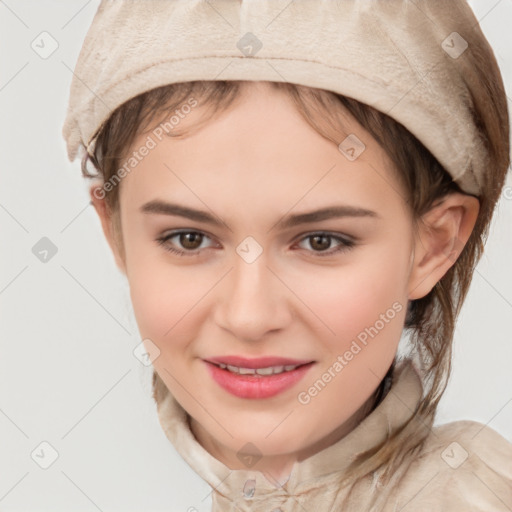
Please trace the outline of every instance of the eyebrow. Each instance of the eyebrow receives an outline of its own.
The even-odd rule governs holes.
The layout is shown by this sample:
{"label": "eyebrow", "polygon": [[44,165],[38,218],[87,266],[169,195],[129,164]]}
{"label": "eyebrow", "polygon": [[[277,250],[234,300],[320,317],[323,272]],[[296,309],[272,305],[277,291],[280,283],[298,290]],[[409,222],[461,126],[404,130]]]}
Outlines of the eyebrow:
{"label": "eyebrow", "polygon": [[[285,229],[299,225],[335,218],[350,217],[362,217],[381,218],[376,212],[368,209],[347,205],[335,205],[312,211],[286,216],[275,224],[280,229]],[[220,227],[226,226],[223,222],[213,215],[205,211],[199,210],[173,203],[166,202],[161,200],[153,200],[141,206],[140,211],[146,214],[160,214],[174,216],[178,216]]]}

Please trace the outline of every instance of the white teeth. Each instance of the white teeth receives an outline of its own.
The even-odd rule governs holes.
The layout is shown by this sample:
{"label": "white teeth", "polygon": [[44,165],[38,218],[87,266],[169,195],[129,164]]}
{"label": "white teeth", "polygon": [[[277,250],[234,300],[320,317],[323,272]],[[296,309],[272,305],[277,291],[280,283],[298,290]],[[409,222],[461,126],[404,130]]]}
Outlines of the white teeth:
{"label": "white teeth", "polygon": [[257,374],[266,376],[271,375],[274,373],[274,369],[272,367],[269,367],[265,368],[260,368],[256,370],[256,372]]}
{"label": "white teeth", "polygon": [[236,367],[236,366],[219,363],[218,365],[220,368],[229,370],[231,372],[243,375],[256,375],[254,374],[265,376],[282,373],[285,371],[290,371],[295,369],[298,365],[291,365],[268,367],[255,369],[251,368]]}
{"label": "white teeth", "polygon": [[243,374],[255,374],[256,372],[256,370],[254,369],[242,368],[238,368],[238,373]]}

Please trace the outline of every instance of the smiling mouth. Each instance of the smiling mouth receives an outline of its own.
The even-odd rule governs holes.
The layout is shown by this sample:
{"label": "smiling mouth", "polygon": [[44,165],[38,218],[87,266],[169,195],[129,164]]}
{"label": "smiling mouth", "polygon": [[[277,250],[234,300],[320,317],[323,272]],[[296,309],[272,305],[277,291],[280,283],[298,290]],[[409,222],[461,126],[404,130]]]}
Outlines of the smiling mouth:
{"label": "smiling mouth", "polygon": [[297,360],[274,357],[251,359],[234,356],[225,356],[214,360],[204,360],[213,380],[226,391],[237,397],[245,399],[266,399],[277,395],[293,387],[310,371],[311,367],[315,365],[315,361]]}
{"label": "smiling mouth", "polygon": [[235,366],[222,363],[211,363],[220,368],[239,375],[264,376],[276,375],[279,374],[292,371],[306,364],[312,364],[308,363],[293,365],[285,365],[271,366],[259,368],[248,368]]}

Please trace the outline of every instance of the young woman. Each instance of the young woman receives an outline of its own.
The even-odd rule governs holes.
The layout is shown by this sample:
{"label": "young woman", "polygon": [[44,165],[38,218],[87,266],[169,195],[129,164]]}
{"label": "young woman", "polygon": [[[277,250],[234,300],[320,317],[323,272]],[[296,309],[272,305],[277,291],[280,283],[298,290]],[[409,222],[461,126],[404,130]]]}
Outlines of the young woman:
{"label": "young woman", "polygon": [[239,1],[102,1],[86,39],[76,67],[64,132],[71,161],[83,147],[83,175],[96,178],[90,195],[120,270],[126,275],[141,339],[153,365],[153,394],[163,429],[183,458],[211,485],[214,511],[369,510],[512,510],[512,445],[490,427],[469,420],[433,427],[436,409],[449,377],[455,321],[468,290],[509,165],[509,125],[505,92],[495,58],[466,2],[388,0],[328,2]]}

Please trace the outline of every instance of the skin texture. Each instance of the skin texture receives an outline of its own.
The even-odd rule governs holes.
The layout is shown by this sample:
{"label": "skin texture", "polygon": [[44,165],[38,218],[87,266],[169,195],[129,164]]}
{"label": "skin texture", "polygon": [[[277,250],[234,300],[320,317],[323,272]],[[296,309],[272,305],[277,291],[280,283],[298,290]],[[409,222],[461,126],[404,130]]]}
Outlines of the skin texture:
{"label": "skin texture", "polygon": [[[345,117],[346,134],[354,133],[367,147],[353,163],[304,121],[287,97],[261,83],[250,83],[240,100],[183,139],[164,138],[121,183],[120,197],[124,260],[116,245],[104,201],[96,197],[91,186],[91,197],[118,266],[128,279],[132,303],[142,339],[150,338],[161,352],[153,365],[167,386],[191,417],[191,428],[197,440],[213,455],[232,469],[245,468],[236,453],[249,441],[264,455],[253,469],[262,470],[270,481],[285,481],[294,464],[338,441],[363,419],[373,403],[373,395],[395,356],[403,327],[408,300],[424,297],[449,269],[472,231],[478,212],[478,199],[462,194],[452,194],[425,216],[416,233],[405,200],[405,195],[383,149],[353,118]],[[317,362],[298,384],[275,397],[264,399],[241,399],[226,392],[212,380],[202,359],[224,355],[241,355],[249,358],[270,355],[310,360]],[[394,305],[399,311],[307,405],[297,400],[298,393],[308,390],[366,328],[373,325]],[[375,211],[377,217],[349,217],[319,221],[282,230],[275,224],[286,216],[332,205],[350,205]],[[222,228],[175,216],[141,213],[140,206],[157,198],[212,213],[226,224]],[[166,251],[155,239],[181,228],[206,235],[202,238],[172,237],[166,245],[197,254],[181,256]],[[264,251],[249,265],[235,250],[247,236],[252,236]],[[355,246],[334,254],[343,243],[334,238],[316,240],[311,236],[320,231],[355,240]],[[181,126],[199,118],[202,110],[198,107]],[[147,133],[136,139],[132,149],[140,147],[146,139]]]}

